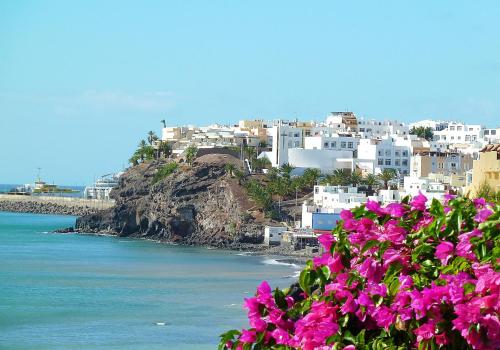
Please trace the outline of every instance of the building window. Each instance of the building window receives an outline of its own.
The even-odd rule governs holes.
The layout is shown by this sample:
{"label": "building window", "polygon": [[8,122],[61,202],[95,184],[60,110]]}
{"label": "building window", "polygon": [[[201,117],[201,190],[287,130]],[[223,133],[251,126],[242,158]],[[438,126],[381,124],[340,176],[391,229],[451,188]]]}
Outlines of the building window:
{"label": "building window", "polygon": [[299,137],[299,133],[295,133],[294,136],[296,138],[298,138]]}
{"label": "building window", "polygon": [[451,140],[454,140],[454,136],[451,136]]}
{"label": "building window", "polygon": [[295,143],[294,141],[295,147],[299,147],[300,143],[299,141],[295,141]]}
{"label": "building window", "polygon": [[489,130],[484,130],[484,135],[489,135]]}
{"label": "building window", "polygon": [[462,126],[457,126],[457,131],[462,131]]}
{"label": "building window", "polygon": [[461,140],[461,136],[456,137],[459,139],[457,140]]}
{"label": "building window", "polygon": [[450,126],[449,130],[452,131],[456,130],[455,129],[455,126]]}
{"label": "building window", "polygon": [[385,165],[391,165],[391,159],[385,159]]}
{"label": "building window", "polygon": [[291,133],[290,131],[288,134],[289,137],[292,137],[293,135],[292,131]]}
{"label": "building window", "polygon": [[388,157],[392,156],[391,155],[391,150],[386,150],[385,152],[385,156]]}
{"label": "building window", "polygon": [[400,166],[400,161],[401,160],[397,159],[395,161],[395,166]]}
{"label": "building window", "polygon": [[476,135],[472,135],[472,141],[476,141]]}
{"label": "building window", "polygon": [[341,148],[346,148],[346,143],[347,142],[343,141],[341,143]]}
{"label": "building window", "polygon": [[382,150],[379,150],[378,153],[379,156],[382,156],[383,154]]}
{"label": "building window", "polygon": [[380,158],[378,160],[378,165],[383,165],[383,160],[384,159]]}
{"label": "building window", "polygon": [[348,142],[348,148],[351,148],[352,150],[353,146],[353,142]]}
{"label": "building window", "polygon": [[406,166],[404,167],[408,166],[408,160],[407,159],[403,159],[402,162],[402,166]]}
{"label": "building window", "polygon": [[470,135],[466,135],[465,137],[465,141],[470,141],[471,138]]}
{"label": "building window", "polygon": [[327,148],[329,147],[329,142],[324,142],[324,147]]}
{"label": "building window", "polygon": [[407,157],[408,155],[408,151],[404,150],[403,152],[402,150],[402,155],[403,157]]}
{"label": "building window", "polygon": [[336,142],[334,141],[335,142],[331,142],[331,148],[336,148]]}
{"label": "building window", "polygon": [[395,156],[398,157],[400,156],[400,152],[399,151],[395,151]]}
{"label": "building window", "polygon": [[491,135],[496,135],[496,130],[491,130]]}
{"label": "building window", "polygon": [[366,130],[364,128],[360,128],[359,130],[360,132],[364,132]]}

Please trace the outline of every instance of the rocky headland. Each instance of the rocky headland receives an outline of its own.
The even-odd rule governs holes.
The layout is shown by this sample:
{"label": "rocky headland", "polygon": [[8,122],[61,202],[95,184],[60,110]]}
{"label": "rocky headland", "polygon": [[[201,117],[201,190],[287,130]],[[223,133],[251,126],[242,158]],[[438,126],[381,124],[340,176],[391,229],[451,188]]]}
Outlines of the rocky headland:
{"label": "rocky headland", "polygon": [[196,159],[191,166],[181,162],[177,170],[159,181],[155,181],[155,174],[168,162],[163,159],[145,162],[130,168],[120,179],[118,187],[111,192],[111,196],[115,201],[115,207],[79,217],[76,222],[75,231],[83,233],[103,233],[121,236],[151,239],[168,242],[236,249],[243,249],[258,246],[263,240],[263,227],[270,222],[254,207],[254,203],[248,200],[244,188],[226,170],[226,164],[233,164],[236,168],[241,166],[240,160],[228,154],[207,154]]}

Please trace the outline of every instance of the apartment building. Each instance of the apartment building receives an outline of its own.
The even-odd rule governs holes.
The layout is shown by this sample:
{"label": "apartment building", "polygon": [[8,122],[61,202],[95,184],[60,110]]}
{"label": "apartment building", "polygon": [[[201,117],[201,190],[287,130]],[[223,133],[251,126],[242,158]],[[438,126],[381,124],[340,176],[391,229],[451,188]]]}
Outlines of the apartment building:
{"label": "apartment building", "polygon": [[471,185],[466,190],[466,192],[470,192],[473,197],[480,188],[483,183],[485,183],[491,187],[494,191],[500,191],[500,144],[490,144],[481,149],[479,159],[475,160],[474,159],[472,172]]}
{"label": "apartment building", "polygon": [[412,155],[410,167],[410,172],[411,176],[420,177],[427,177],[431,173],[436,173],[445,175],[449,175],[453,174],[462,175],[469,170],[472,169],[473,159],[471,155],[457,152],[423,152]]}

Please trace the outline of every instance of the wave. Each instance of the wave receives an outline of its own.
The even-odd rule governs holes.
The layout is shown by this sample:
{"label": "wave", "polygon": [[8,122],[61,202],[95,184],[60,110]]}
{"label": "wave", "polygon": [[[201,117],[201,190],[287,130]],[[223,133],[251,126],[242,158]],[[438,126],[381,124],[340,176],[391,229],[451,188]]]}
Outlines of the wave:
{"label": "wave", "polygon": [[300,267],[296,264],[288,262],[284,262],[277,259],[267,258],[262,261],[263,264],[270,265],[276,265],[289,266],[294,268],[298,268]]}
{"label": "wave", "polygon": [[295,279],[299,278],[301,271],[302,270],[298,270],[293,273],[294,274],[284,276],[284,278],[291,278]]}

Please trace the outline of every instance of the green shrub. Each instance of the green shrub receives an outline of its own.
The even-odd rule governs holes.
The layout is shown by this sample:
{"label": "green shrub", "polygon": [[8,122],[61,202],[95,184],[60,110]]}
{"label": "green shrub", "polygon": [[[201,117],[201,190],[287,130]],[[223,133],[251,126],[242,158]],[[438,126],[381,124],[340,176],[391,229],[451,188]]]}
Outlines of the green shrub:
{"label": "green shrub", "polygon": [[174,162],[170,162],[158,170],[153,179],[153,183],[157,183],[159,181],[172,174],[176,171],[178,167],[178,163]]}

